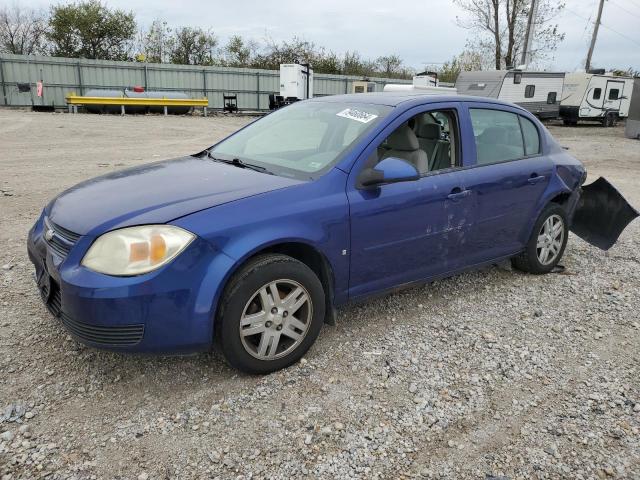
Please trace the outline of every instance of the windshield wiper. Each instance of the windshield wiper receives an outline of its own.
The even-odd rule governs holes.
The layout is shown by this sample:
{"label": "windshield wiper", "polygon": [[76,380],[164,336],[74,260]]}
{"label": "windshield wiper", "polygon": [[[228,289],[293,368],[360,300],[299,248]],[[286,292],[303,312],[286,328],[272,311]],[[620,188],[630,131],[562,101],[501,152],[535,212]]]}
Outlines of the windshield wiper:
{"label": "windshield wiper", "polygon": [[263,173],[275,175],[265,167],[245,162],[239,158],[227,159],[220,158],[216,157],[207,149],[207,154],[210,159],[231,165],[236,166],[240,168],[245,168]]}

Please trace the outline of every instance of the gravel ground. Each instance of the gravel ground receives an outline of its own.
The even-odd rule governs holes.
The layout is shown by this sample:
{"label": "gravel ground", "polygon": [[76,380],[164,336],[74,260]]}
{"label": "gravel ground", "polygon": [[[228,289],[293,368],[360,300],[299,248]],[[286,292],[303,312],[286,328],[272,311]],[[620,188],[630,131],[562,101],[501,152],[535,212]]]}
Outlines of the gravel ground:
{"label": "gravel ground", "polygon": [[[640,478],[640,239],[640,221],[629,226],[615,247],[605,254],[572,236],[564,260],[566,272],[539,277],[513,272],[506,263],[340,310],[337,327],[325,327],[315,346],[298,365],[265,377],[244,376],[226,366],[217,353],[178,358],[123,355],[89,349],[73,341],[41,305],[25,250],[25,234],[46,202],[56,193],[86,178],[127,166],[196,151],[250,120],[246,117],[116,117],[0,111],[0,453],[0,478],[106,478],[139,479],[172,478],[428,478],[535,479]],[[640,206],[640,142],[624,139],[623,128],[550,126],[553,134],[590,168],[590,181],[604,174],[636,205]]]}

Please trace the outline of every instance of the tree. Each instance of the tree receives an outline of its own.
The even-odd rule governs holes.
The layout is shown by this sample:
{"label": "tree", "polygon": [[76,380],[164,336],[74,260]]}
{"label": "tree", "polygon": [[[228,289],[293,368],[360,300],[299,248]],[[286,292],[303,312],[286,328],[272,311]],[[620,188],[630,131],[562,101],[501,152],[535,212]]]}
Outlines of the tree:
{"label": "tree", "polygon": [[53,46],[53,52],[54,56],[79,57],[94,59],[125,60],[129,58],[129,51],[136,32],[136,24],[133,13],[117,9],[111,10],[97,0],[89,0],[78,3],[72,3],[65,5],[58,5],[51,8],[50,28],[47,35]]}
{"label": "tree", "polygon": [[44,12],[21,7],[19,4],[14,4],[11,8],[6,6],[0,9],[0,51],[5,53],[29,55],[34,54],[45,54],[47,49],[46,40],[47,19]]}
{"label": "tree", "polygon": [[376,63],[379,71],[386,77],[392,77],[401,73],[403,66],[403,61],[399,56],[394,54],[394,55],[381,56],[377,58]]}
{"label": "tree", "polygon": [[175,44],[175,40],[173,36],[172,30],[168,25],[166,21],[155,19],[148,29],[140,32],[139,51],[143,54],[144,61],[152,63],[165,63],[169,61],[171,52],[173,51]]}
{"label": "tree", "polygon": [[191,65],[210,65],[214,63],[214,51],[219,41],[212,32],[204,30],[200,28],[180,27],[174,31],[174,46],[170,56],[171,63]]}
{"label": "tree", "polygon": [[469,50],[465,50],[460,54],[454,57],[449,61],[444,63],[441,67],[437,68],[433,67],[428,67],[427,70],[433,70],[438,72],[439,81],[454,83],[461,71],[483,70],[489,67],[486,62],[481,53]]}
{"label": "tree", "polygon": [[234,35],[229,39],[222,52],[223,54],[223,64],[227,66],[238,67],[250,67],[255,59],[257,48],[257,43],[251,40],[245,41],[240,35]]}
{"label": "tree", "polygon": [[[491,58],[496,69],[516,67],[517,59],[523,48],[524,38],[528,13],[531,6],[531,0],[453,0],[465,13],[465,17],[457,19],[458,25],[474,32],[477,36],[467,44],[467,48],[478,51]],[[537,0],[538,5],[534,31],[537,48],[532,52],[532,58],[537,61],[545,60],[551,52],[555,51],[558,45],[564,38],[564,34],[559,31],[557,26],[553,21],[564,7],[564,3],[553,0]]]}

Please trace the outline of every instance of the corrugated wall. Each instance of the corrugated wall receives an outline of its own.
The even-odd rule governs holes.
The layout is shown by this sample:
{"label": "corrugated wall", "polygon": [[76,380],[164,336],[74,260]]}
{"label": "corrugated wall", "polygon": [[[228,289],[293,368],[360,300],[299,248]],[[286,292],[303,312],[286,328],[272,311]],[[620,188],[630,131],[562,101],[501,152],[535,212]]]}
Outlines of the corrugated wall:
{"label": "corrugated wall", "polygon": [[[210,108],[221,109],[223,105],[223,93],[237,94],[239,108],[243,110],[268,110],[268,94],[279,91],[279,71],[220,67],[138,63],[37,56],[29,56],[2,54],[0,58],[0,78],[1,92],[0,105],[17,106],[43,105],[61,107],[66,106],[65,97],[68,93],[84,94],[87,90],[96,88],[120,90],[140,84],[150,91],[158,90],[181,91],[193,98],[209,97]],[[351,89],[351,82],[363,78],[352,76],[314,74],[314,96],[348,93]],[[376,85],[376,91],[381,91],[386,83],[412,83],[408,81],[384,78],[370,78]],[[44,97],[36,97],[36,82],[43,80]],[[30,85],[32,91],[21,93],[17,86],[22,83]]]}

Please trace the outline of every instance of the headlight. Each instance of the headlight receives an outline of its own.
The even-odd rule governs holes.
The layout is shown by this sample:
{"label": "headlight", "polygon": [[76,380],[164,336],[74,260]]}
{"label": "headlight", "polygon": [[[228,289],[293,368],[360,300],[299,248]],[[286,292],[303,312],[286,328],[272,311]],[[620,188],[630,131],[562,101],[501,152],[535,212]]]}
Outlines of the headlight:
{"label": "headlight", "polygon": [[142,274],[152,271],[169,262],[179,254],[196,237],[191,233],[176,226],[160,225],[149,225],[125,228],[108,232],[100,236],[92,245],[81,262],[83,266],[100,273],[117,276],[129,276]]}

